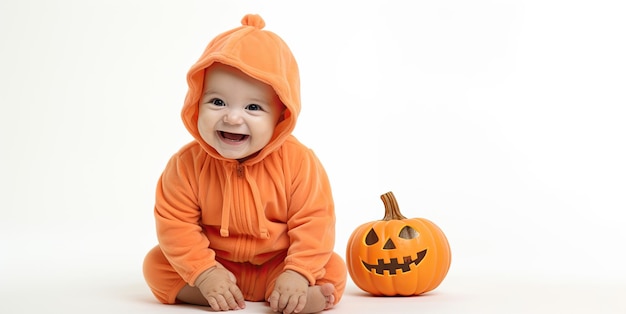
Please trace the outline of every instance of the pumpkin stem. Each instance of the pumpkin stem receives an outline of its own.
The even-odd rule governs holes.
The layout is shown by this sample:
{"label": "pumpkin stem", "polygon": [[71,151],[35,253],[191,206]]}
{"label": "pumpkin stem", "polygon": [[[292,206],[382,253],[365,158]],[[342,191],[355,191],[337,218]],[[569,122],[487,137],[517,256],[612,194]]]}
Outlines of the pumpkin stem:
{"label": "pumpkin stem", "polygon": [[385,208],[385,215],[382,221],[396,220],[400,220],[407,218],[401,214],[399,208],[398,204],[395,197],[391,191],[380,196],[384,204]]}

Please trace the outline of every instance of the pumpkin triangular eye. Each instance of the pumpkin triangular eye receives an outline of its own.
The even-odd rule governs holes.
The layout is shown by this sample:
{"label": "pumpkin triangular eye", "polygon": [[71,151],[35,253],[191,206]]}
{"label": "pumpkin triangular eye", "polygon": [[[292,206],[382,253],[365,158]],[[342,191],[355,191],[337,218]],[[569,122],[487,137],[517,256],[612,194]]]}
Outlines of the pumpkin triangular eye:
{"label": "pumpkin triangular eye", "polygon": [[404,226],[399,233],[398,237],[405,239],[412,239],[418,236],[419,234],[415,229],[409,226]]}
{"label": "pumpkin triangular eye", "polygon": [[365,243],[368,245],[372,245],[378,242],[379,240],[379,239],[374,229],[371,229],[368,233],[365,239]]}

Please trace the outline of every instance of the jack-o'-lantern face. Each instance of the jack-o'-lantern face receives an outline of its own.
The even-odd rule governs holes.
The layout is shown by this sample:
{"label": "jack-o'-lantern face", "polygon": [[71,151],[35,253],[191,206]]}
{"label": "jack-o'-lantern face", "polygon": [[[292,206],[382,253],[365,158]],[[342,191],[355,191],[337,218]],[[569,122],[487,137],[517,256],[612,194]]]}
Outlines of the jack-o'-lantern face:
{"label": "jack-o'-lantern face", "polygon": [[[377,250],[382,250],[376,262],[360,260],[365,268],[382,276],[386,270],[389,275],[396,275],[399,269],[404,273],[411,271],[411,266],[416,267],[423,260],[427,253],[427,249],[419,250],[416,239],[420,235],[413,227],[406,225],[394,236],[391,236],[386,239],[381,239],[374,228],[371,228],[364,240],[365,245],[370,247],[370,253]],[[377,254],[369,254],[370,258]],[[384,258],[389,256],[389,259]]]}

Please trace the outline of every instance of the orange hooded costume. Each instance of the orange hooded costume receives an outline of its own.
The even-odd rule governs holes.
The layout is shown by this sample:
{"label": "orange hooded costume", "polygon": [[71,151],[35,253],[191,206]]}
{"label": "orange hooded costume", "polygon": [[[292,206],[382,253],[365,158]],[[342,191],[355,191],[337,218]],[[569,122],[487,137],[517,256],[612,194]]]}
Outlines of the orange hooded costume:
{"label": "orange hooded costume", "polygon": [[[149,252],[144,262],[144,276],[157,299],[164,303],[176,303],[176,295],[186,284],[193,285],[199,275],[219,262],[236,275],[238,285],[247,301],[264,301],[272,291],[276,277],[285,270],[294,270],[308,279],[310,285],[332,283],[335,287],[335,302],[339,301],[345,288],[346,266],[342,259],[333,251],[335,239],[335,221],[334,206],[329,181],[325,171],[315,154],[292,135],[300,109],[300,86],[298,66],[290,50],[280,37],[271,32],[262,30],[265,24],[259,15],[247,15],[242,20],[242,26],[222,33],[211,41],[200,58],[190,69],[187,76],[189,88],[182,111],[183,122],[195,140],[185,146],[171,158],[158,182],[154,212],[159,245]],[[242,162],[222,157],[217,151],[202,140],[198,131],[197,122],[205,70],[215,62],[229,65],[266,84],[272,86],[286,108],[283,119],[277,124],[270,142],[257,154]]]}

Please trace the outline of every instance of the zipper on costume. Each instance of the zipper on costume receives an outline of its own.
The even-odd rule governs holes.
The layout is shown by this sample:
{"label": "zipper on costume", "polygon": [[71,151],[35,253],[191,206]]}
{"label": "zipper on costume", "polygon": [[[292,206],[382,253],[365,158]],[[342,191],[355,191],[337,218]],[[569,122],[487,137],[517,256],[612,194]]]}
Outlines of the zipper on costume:
{"label": "zipper on costume", "polygon": [[242,165],[240,164],[238,164],[237,167],[237,175],[240,179],[241,178],[244,176],[244,170]]}

